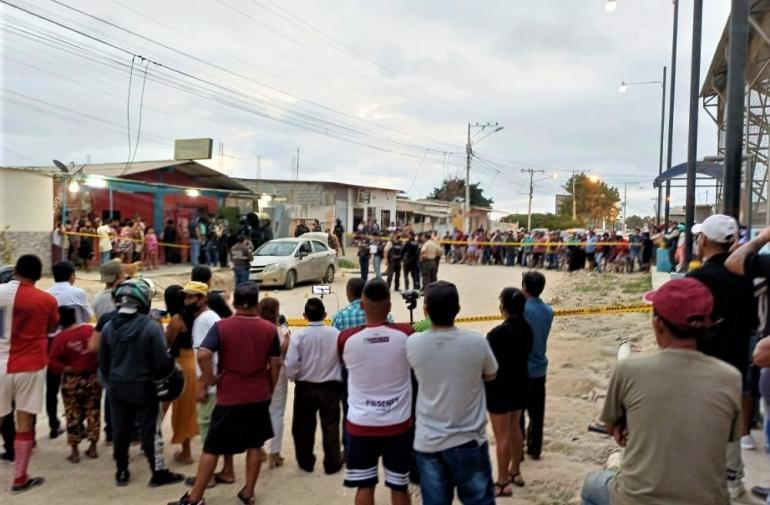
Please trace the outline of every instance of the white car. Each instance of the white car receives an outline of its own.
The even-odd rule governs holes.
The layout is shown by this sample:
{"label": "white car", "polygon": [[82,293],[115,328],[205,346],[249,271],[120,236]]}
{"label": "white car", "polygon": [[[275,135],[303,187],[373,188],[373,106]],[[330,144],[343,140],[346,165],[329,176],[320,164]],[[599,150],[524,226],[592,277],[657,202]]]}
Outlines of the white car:
{"label": "white car", "polygon": [[332,283],[337,269],[337,257],[336,252],[328,246],[328,242],[323,240],[316,236],[305,237],[304,235],[298,238],[288,238],[272,240],[264,244],[255,251],[253,260],[251,264],[249,278],[265,286],[282,286],[287,289],[293,289],[297,282],[320,281],[326,283]]}

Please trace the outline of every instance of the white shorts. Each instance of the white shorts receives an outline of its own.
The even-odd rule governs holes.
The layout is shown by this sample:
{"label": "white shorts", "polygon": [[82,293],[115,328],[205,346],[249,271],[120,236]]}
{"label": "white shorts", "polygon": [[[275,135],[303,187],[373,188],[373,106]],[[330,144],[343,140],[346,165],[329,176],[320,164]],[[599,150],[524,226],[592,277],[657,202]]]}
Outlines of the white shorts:
{"label": "white shorts", "polygon": [[5,373],[0,373],[0,417],[3,417],[11,413],[15,405],[15,409],[24,412],[37,415],[42,411],[44,400],[44,395],[46,380],[46,369],[44,368],[35,372]]}

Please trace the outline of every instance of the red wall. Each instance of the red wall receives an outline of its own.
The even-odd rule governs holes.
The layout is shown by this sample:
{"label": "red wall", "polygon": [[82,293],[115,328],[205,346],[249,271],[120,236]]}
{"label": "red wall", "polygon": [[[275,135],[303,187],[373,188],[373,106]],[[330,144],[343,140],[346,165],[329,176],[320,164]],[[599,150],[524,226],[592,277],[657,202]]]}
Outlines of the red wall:
{"label": "red wall", "polygon": [[168,172],[161,170],[157,170],[123,176],[122,178],[140,181],[190,187],[202,188],[203,186],[198,178],[194,178],[172,169]]}
{"label": "red wall", "polygon": [[[120,211],[120,216],[122,220],[127,219],[133,219],[135,215],[139,214],[143,219],[145,223],[153,224],[154,199],[154,195],[150,193],[125,193],[115,190],[113,192],[113,211]],[[109,210],[109,189],[90,189],[93,200],[93,209],[97,216],[102,216],[102,210]]]}

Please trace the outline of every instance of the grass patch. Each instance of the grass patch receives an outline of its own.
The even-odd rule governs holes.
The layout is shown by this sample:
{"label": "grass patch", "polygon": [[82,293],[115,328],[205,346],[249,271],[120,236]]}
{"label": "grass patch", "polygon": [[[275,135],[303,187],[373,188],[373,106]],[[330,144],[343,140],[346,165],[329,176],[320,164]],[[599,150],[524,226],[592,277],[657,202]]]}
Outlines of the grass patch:
{"label": "grass patch", "polygon": [[339,268],[344,269],[354,269],[359,267],[359,265],[350,260],[346,258],[339,258],[338,260],[338,264]]}
{"label": "grass patch", "polygon": [[622,284],[622,292],[626,294],[643,294],[652,289],[651,276],[647,274],[641,276],[626,282]]}

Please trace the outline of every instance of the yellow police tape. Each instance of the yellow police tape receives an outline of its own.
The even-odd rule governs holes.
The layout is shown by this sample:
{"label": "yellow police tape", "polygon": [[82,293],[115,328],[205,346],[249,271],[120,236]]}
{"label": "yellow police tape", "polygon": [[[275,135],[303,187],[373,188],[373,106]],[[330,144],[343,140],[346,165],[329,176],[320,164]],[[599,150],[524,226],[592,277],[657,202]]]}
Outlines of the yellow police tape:
{"label": "yellow police tape", "polygon": [[[629,305],[616,305],[604,306],[582,307],[559,309],[554,310],[554,316],[558,317],[569,316],[580,316],[597,314],[638,313],[650,312],[653,306],[646,304],[631,304]],[[455,324],[495,321],[503,320],[501,315],[488,315],[486,316],[471,316],[459,317],[455,320]],[[307,321],[303,319],[292,319],[287,321],[290,327],[304,327],[308,325]],[[325,324],[331,324],[331,320],[326,319]]]}
{"label": "yellow police tape", "polygon": [[[629,305],[617,305],[586,307],[582,307],[559,309],[554,310],[554,317],[594,315],[592,314],[643,313],[652,311],[652,306],[648,304],[631,304]],[[487,315],[485,316],[468,316],[456,318],[455,323],[459,324],[481,322],[498,321],[502,320],[502,315]],[[290,319],[286,321],[290,327],[304,327],[308,326],[308,321],[304,319]],[[164,325],[170,323],[170,317],[165,316],[159,321]],[[331,320],[327,318],[324,323],[331,326]],[[91,322],[96,322],[94,318]]]}

